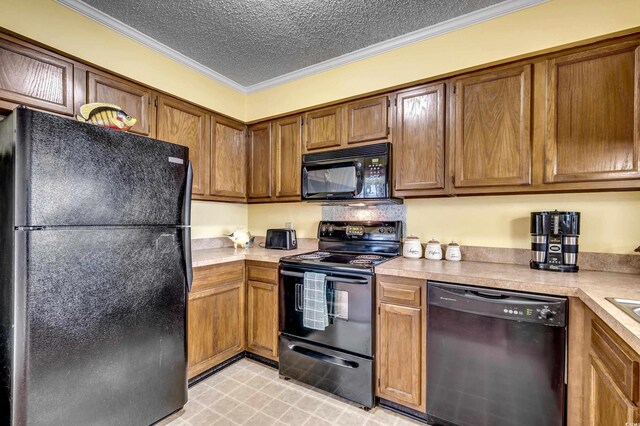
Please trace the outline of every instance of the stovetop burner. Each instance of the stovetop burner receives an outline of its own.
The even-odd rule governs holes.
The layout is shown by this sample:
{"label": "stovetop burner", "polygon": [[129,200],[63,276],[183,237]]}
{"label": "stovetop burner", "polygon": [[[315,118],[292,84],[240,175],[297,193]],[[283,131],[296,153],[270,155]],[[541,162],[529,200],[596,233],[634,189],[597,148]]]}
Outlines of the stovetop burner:
{"label": "stovetop burner", "polygon": [[317,251],[315,252],[305,253],[283,258],[283,260],[290,262],[318,263],[323,264],[352,265],[359,267],[371,267],[395,257],[395,255],[386,255],[386,256],[370,254],[347,253],[337,252]]}
{"label": "stovetop burner", "polygon": [[320,251],[316,251],[316,252],[307,253],[295,256],[294,258],[296,259],[305,260],[319,260],[323,259],[323,258],[331,255],[331,253],[327,252]]}

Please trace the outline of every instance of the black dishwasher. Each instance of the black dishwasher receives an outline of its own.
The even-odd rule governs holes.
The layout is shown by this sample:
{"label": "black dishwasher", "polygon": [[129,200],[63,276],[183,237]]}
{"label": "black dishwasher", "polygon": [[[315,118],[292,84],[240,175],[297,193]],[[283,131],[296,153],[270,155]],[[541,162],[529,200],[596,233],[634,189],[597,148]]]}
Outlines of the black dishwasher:
{"label": "black dishwasher", "polygon": [[427,358],[427,412],[430,422],[437,425],[480,426],[561,426],[565,424],[566,386],[567,298],[434,282],[428,282]]}

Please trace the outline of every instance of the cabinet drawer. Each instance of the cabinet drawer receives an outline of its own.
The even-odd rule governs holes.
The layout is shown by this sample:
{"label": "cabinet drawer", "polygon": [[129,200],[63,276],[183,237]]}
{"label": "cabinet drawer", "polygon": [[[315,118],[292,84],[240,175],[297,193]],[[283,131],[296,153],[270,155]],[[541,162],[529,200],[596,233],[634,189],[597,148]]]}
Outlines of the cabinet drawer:
{"label": "cabinet drawer", "polygon": [[638,402],[639,370],[638,355],[612,331],[608,327],[598,320],[592,320],[591,335],[592,349],[596,355],[602,359],[604,366],[610,374],[615,383],[631,401]]}
{"label": "cabinet drawer", "polygon": [[422,288],[426,285],[422,281],[416,280],[409,280],[405,279],[400,282],[396,282],[385,277],[379,278],[379,300],[382,302],[386,302],[395,303],[403,305],[420,307],[422,298]]}
{"label": "cabinet drawer", "polygon": [[234,262],[226,263],[194,268],[193,272],[194,276],[192,290],[192,292],[196,292],[206,290],[221,284],[225,284],[237,281],[243,281],[244,277],[244,261],[236,261]]}
{"label": "cabinet drawer", "polygon": [[255,265],[249,264],[247,267],[247,274],[248,280],[253,281],[258,281],[260,282],[277,284],[278,280],[278,272],[277,267],[272,267]]}

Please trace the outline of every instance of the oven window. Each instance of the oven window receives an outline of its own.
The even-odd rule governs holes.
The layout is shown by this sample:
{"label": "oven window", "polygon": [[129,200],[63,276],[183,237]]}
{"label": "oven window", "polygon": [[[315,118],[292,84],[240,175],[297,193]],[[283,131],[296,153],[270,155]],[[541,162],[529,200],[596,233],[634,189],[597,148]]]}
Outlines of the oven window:
{"label": "oven window", "polygon": [[357,189],[356,167],[352,165],[351,166],[311,170],[307,170],[307,193],[311,194],[328,193],[356,193]]}

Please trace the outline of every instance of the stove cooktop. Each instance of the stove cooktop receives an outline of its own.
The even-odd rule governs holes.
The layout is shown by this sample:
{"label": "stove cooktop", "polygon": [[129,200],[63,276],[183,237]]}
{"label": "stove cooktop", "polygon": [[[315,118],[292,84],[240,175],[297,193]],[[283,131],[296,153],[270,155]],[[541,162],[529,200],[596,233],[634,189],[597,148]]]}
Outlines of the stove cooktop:
{"label": "stove cooktop", "polygon": [[364,253],[347,253],[323,251],[316,251],[282,258],[282,260],[291,263],[319,264],[326,265],[332,264],[337,265],[364,268],[370,268],[393,258],[397,256],[396,255]]}

